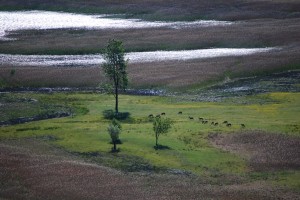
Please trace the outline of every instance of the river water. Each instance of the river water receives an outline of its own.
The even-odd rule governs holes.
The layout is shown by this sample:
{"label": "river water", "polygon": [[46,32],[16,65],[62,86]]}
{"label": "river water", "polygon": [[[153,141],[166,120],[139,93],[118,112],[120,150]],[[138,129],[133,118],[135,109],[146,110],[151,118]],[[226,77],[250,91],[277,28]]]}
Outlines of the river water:
{"label": "river water", "polygon": [[[185,60],[194,59],[199,59],[219,57],[248,55],[258,53],[262,53],[270,51],[276,48],[261,48],[243,49],[221,48],[215,48],[213,49],[192,50],[178,51],[163,51],[141,52],[132,52],[126,54],[126,59],[129,59],[129,63],[140,63],[160,61]],[[26,65],[33,66],[64,66],[68,67],[73,66],[90,66],[102,64],[104,60],[100,54],[90,55],[22,55],[0,54],[0,64]]]}
{"label": "river water", "polygon": [[0,39],[5,40],[9,39],[5,37],[6,33],[10,31],[34,29],[60,29],[65,28],[88,29],[121,29],[144,28],[166,27],[173,28],[199,27],[204,26],[220,26],[231,25],[232,22],[225,21],[205,20],[201,20],[190,22],[172,22],[154,21],[156,22],[145,21],[138,19],[130,19],[114,18],[113,19],[114,15],[89,15],[66,13],[62,12],[40,11],[15,11],[11,12],[0,12]]}
{"label": "river water", "polygon": [[[15,11],[13,12],[0,12],[0,40],[8,40],[12,38],[5,37],[12,31],[31,29],[60,29],[64,28],[89,29],[123,29],[160,27],[177,28],[185,28],[209,26],[229,26],[234,22],[209,20],[201,20],[190,22],[168,22],[158,21],[152,22],[135,19],[112,18],[116,15],[88,15],[59,12],[41,11]],[[134,52],[126,54],[126,56],[132,63],[176,60],[182,60],[208,58],[230,56],[242,56],[257,53],[262,53],[270,51],[276,48],[255,48],[249,49],[216,48],[212,49],[191,50],[179,51],[163,51],[141,52]],[[37,66],[87,66],[98,65],[103,62],[102,56],[98,54],[94,55],[20,55],[0,54],[0,64],[26,65]]]}

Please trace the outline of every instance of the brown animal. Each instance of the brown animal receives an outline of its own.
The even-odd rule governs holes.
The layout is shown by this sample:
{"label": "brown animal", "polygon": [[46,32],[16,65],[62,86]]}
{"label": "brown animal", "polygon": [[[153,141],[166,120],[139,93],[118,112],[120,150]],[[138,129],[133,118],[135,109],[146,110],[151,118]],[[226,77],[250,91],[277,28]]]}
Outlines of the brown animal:
{"label": "brown animal", "polygon": [[162,113],[160,114],[162,115],[166,115],[166,113],[164,112]]}
{"label": "brown animal", "polygon": [[195,119],[193,117],[189,116],[189,119],[191,120]]}
{"label": "brown animal", "polygon": [[245,128],[245,124],[241,124],[241,127],[244,128]]}
{"label": "brown animal", "polygon": [[227,123],[226,127],[227,125],[227,127],[231,127],[232,124],[231,123]]}
{"label": "brown animal", "polygon": [[179,111],[178,114],[182,114],[182,111]]}

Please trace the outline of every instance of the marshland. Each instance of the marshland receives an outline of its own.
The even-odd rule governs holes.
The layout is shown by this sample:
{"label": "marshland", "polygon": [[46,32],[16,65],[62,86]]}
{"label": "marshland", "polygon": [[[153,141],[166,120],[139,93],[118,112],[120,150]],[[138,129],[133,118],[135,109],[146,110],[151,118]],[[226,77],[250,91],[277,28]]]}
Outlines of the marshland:
{"label": "marshland", "polygon": [[[7,199],[240,199],[300,199],[300,119],[300,44],[300,4],[297,0],[255,1],[241,0],[219,1],[162,1],[158,0],[98,1],[65,0],[61,1],[0,1],[0,198]],[[114,108],[115,96],[105,93],[103,87],[108,81],[101,67],[103,60],[101,56],[110,38],[123,41],[128,66],[127,70],[129,82],[128,89],[119,95],[119,110],[125,117],[119,120],[122,127],[118,152],[111,152],[112,142],[107,130],[111,120],[107,113]],[[160,149],[156,149],[152,115],[172,120],[171,127],[167,134],[159,136]]]}

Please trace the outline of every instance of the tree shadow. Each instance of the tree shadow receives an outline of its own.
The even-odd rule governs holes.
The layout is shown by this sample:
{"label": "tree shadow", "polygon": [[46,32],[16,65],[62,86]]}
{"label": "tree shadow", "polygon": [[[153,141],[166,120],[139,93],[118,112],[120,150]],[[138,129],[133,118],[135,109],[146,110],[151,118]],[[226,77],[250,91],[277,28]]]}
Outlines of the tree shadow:
{"label": "tree shadow", "polygon": [[172,149],[168,146],[162,145],[157,145],[159,146],[154,146],[154,149],[157,150],[168,150]]}
{"label": "tree shadow", "polygon": [[110,153],[116,153],[120,152],[120,148],[115,149],[114,150],[112,146]]}

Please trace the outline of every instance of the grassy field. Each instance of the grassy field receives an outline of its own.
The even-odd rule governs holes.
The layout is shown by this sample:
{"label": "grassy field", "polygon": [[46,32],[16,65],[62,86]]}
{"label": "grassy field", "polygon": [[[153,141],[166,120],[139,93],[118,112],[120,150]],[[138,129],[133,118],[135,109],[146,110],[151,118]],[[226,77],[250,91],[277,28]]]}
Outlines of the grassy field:
{"label": "grassy field", "polygon": [[[65,106],[73,108],[75,112],[72,117],[45,120],[5,127],[1,127],[0,140],[23,138],[42,138],[54,145],[74,154],[82,156],[104,165],[127,171],[153,171],[184,170],[180,173],[193,173],[204,177],[213,182],[218,182],[221,178],[223,183],[234,181],[241,181],[266,180],[270,183],[274,183],[287,186],[299,190],[299,171],[292,168],[279,168],[272,172],[253,170],[242,153],[233,153],[215,147],[210,139],[217,134],[224,136],[234,134],[241,134],[248,131],[253,132],[260,130],[276,135],[283,134],[289,137],[294,137],[298,141],[300,131],[298,115],[300,110],[299,103],[299,93],[275,93],[265,94],[249,99],[244,97],[241,104],[226,102],[227,103],[194,102],[178,102],[175,98],[132,96],[120,96],[120,109],[131,113],[131,118],[122,122],[123,130],[120,137],[123,143],[119,147],[122,151],[116,155],[109,153],[112,146],[106,129],[109,121],[103,118],[102,111],[113,108],[113,96],[89,93],[64,93],[42,94],[33,93],[17,94],[1,94],[1,106],[11,105],[14,101],[24,105],[14,108],[31,115],[30,102],[22,102],[18,100],[26,98],[36,99],[40,103],[56,105],[64,101]],[[148,114],[159,114],[163,112],[175,122],[168,136],[160,136],[159,143],[170,148],[166,150],[154,150],[155,140],[152,125],[148,118]],[[265,103],[253,103],[253,98],[266,99]],[[208,120],[208,124],[203,124],[199,121],[198,116]],[[222,121],[228,121],[233,125],[230,127],[226,126]],[[211,125],[211,121],[220,123],[216,126]],[[247,128],[241,127],[242,122]],[[250,104],[244,104],[248,99]],[[13,107],[7,112],[13,112]],[[1,121],[6,119],[1,116]],[[191,121],[189,117],[195,118]],[[298,158],[296,153],[296,163]],[[179,115],[180,110],[183,114]]]}

